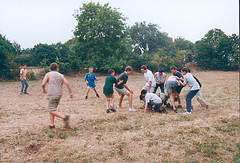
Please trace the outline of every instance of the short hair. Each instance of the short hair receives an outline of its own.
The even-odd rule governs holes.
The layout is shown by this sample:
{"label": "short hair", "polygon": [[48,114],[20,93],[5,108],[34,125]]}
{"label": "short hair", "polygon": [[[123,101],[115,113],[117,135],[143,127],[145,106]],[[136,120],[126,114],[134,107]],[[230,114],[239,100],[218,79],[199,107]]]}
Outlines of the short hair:
{"label": "short hair", "polygon": [[187,73],[188,73],[188,68],[186,67],[184,67],[180,70]]}
{"label": "short hair", "polygon": [[172,66],[171,65],[170,70],[177,70],[177,67],[176,66]]}
{"label": "short hair", "polygon": [[92,69],[93,71],[93,67],[90,67],[89,70]]}
{"label": "short hair", "polygon": [[115,70],[111,69],[109,69],[108,72],[108,74],[111,74],[115,72]]}
{"label": "short hair", "polygon": [[146,65],[142,65],[141,68],[142,69],[146,70],[147,68],[147,66]]}
{"label": "short hair", "polygon": [[27,65],[26,66],[28,65],[26,64],[24,63],[23,66]]}
{"label": "short hair", "polygon": [[189,68],[188,69],[189,74],[191,72]]}
{"label": "short hair", "polygon": [[51,71],[57,70],[58,66],[58,64],[54,62],[55,63],[51,63],[50,66]]}
{"label": "short hair", "polygon": [[148,93],[147,92],[147,91],[143,89],[141,92],[141,95],[144,94]]}
{"label": "short hair", "polygon": [[132,67],[131,66],[127,66],[125,69],[125,71],[133,71]]}
{"label": "short hair", "polygon": [[139,98],[141,100],[143,100],[144,96],[142,95],[140,95]]}

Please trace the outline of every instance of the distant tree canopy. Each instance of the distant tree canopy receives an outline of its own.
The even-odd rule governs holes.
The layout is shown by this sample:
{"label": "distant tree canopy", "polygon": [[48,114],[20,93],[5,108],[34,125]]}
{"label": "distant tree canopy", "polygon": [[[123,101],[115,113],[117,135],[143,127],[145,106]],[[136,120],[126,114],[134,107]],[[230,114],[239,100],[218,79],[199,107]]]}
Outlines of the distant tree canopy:
{"label": "distant tree canopy", "polygon": [[145,64],[153,71],[157,71],[160,65],[168,72],[171,65],[176,65],[179,69],[189,62],[196,62],[201,69],[218,70],[238,70],[239,66],[239,36],[235,34],[228,36],[220,29],[212,29],[206,33],[202,39],[194,43],[183,38],[178,38],[174,39],[168,36],[167,32],[161,32],[160,27],[156,24],[141,22],[136,22],[132,27],[127,27],[125,23],[125,19],[120,12],[112,8],[107,4],[102,5],[98,3],[89,2],[91,3],[84,3],[82,6],[74,15],[77,21],[77,25],[74,31],[74,37],[63,43],[59,42],[51,45],[39,43],[32,48],[22,49],[18,43],[14,42],[12,43],[0,34],[0,78],[5,78],[12,79],[19,75],[19,66],[25,64],[29,66],[39,66],[43,67],[48,66],[52,62],[57,62],[60,67],[60,71],[65,74],[72,72],[77,72],[85,68],[92,67],[96,68],[96,71],[106,73],[108,69],[112,68],[119,72],[123,70],[125,66],[129,65],[133,67],[135,71],[140,71],[141,64]]}

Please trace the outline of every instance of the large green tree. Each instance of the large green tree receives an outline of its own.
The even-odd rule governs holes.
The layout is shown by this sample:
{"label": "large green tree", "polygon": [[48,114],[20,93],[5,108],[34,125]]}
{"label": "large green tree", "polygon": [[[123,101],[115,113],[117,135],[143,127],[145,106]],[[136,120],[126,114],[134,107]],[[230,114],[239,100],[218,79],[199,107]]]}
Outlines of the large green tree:
{"label": "large green tree", "polygon": [[116,9],[112,9],[108,4],[101,5],[98,3],[93,3],[91,2],[87,4],[85,2],[83,5],[75,15],[75,17],[78,23],[75,29],[74,34],[76,38],[76,44],[74,48],[75,53],[71,54],[72,62],[76,70],[76,67],[87,67],[91,66],[96,68],[101,71],[105,71],[110,68],[113,68],[117,70],[121,70],[126,65],[127,55],[130,51],[130,44],[127,39],[126,29],[126,25],[124,23],[125,19],[120,12],[119,13]]}

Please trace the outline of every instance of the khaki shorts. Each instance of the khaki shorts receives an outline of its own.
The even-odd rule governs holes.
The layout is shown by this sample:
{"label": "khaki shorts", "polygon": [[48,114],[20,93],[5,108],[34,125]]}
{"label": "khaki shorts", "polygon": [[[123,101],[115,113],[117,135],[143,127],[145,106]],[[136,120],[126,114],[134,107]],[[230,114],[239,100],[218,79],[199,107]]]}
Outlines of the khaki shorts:
{"label": "khaki shorts", "polygon": [[109,95],[105,95],[108,102],[110,99],[111,97],[112,99],[114,95],[112,94],[107,94]]}
{"label": "khaki shorts", "polygon": [[115,87],[115,90],[119,93],[120,97],[122,95],[128,95],[130,92],[124,87],[123,89],[119,89]]}
{"label": "khaki shorts", "polygon": [[62,96],[48,96],[48,108],[49,112],[56,111],[57,109],[57,107],[60,101],[61,97]]}

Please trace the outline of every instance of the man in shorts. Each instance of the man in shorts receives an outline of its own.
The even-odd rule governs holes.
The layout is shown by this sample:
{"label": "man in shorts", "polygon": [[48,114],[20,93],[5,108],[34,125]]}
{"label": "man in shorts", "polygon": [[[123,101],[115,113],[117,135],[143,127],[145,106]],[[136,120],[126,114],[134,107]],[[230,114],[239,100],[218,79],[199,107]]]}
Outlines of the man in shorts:
{"label": "man in shorts", "polygon": [[141,68],[141,72],[143,73],[146,80],[146,84],[144,85],[143,89],[147,91],[147,92],[154,93],[156,85],[156,82],[153,74],[152,71],[148,70],[146,65],[142,65]]}
{"label": "man in shorts", "polygon": [[[46,74],[42,82],[42,85],[43,93],[47,93],[48,97],[48,107],[50,114],[50,129],[51,129],[55,128],[54,121],[55,117],[58,117],[64,120],[65,127],[69,128],[69,117],[68,115],[64,115],[56,110],[59,103],[63,93],[62,92],[62,88],[64,83],[67,87],[70,95],[70,98],[73,98],[73,96],[71,88],[67,80],[63,75],[58,72],[59,70],[57,63],[52,63],[50,66],[51,71]],[[48,87],[47,92],[45,88],[45,87],[48,82]]]}
{"label": "man in shorts", "polygon": [[125,69],[125,71],[119,75],[118,79],[117,77],[118,82],[122,80],[123,82],[123,83],[119,85],[115,85],[115,89],[119,94],[120,96],[119,103],[118,107],[121,108],[122,106],[122,101],[125,95],[129,97],[129,111],[136,111],[132,106],[132,101],[133,91],[129,89],[127,85],[126,84],[128,79],[128,75],[130,75],[132,71],[132,68],[129,66],[128,65]]}

